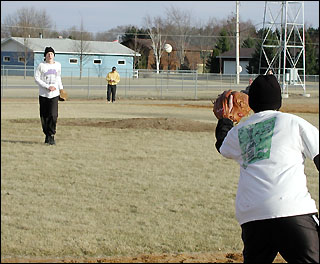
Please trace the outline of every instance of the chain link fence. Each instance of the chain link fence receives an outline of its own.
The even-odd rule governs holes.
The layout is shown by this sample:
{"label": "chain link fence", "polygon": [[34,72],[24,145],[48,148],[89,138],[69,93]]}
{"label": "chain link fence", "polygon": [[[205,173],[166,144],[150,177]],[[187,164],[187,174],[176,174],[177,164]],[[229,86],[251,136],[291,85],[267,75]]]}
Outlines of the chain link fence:
{"label": "chain link fence", "polygon": [[[250,78],[254,79],[258,75],[240,75],[240,80],[238,85],[236,75],[204,73],[199,74],[197,71],[171,71],[137,70],[135,71],[118,71],[120,75],[121,80],[117,86],[117,96],[120,100],[121,98],[144,99],[187,99],[194,100],[211,99],[227,89],[237,90],[239,91],[244,89],[248,86]],[[38,87],[34,80],[34,67],[26,69],[20,68],[1,68],[1,98],[38,98]],[[91,77],[89,73],[90,69],[85,69],[81,77],[64,74],[69,77],[62,77],[62,82],[65,90],[68,92],[70,100],[75,99],[106,99],[106,87],[107,83],[104,76]],[[306,77],[306,92],[312,96],[319,96],[319,75],[310,75]],[[300,85],[288,84],[288,89],[289,93],[304,93],[303,89]]]}

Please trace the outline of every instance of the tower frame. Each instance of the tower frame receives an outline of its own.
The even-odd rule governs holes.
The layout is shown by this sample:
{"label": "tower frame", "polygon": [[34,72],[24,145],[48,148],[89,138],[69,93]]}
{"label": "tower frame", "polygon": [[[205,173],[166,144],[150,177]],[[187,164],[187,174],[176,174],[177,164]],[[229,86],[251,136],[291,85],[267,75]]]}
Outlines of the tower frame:
{"label": "tower frame", "polygon": [[[281,85],[283,95],[288,96],[288,90],[289,86],[301,86],[303,90],[303,95],[307,96],[305,84],[305,40],[304,17],[304,1],[265,1],[263,24],[263,36],[260,53],[259,70],[259,74],[266,74],[271,69],[277,77]],[[262,57],[264,58],[267,65],[262,65]]]}

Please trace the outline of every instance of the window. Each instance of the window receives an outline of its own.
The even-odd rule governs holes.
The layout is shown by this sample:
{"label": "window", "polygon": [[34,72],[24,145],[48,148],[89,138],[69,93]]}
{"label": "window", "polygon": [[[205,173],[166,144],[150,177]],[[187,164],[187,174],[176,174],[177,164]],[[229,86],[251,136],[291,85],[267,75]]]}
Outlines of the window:
{"label": "window", "polygon": [[4,56],[3,59],[4,62],[10,62],[10,57],[8,56]]}
{"label": "window", "polygon": [[77,64],[78,63],[78,59],[76,58],[70,58],[69,61],[70,64]]}
{"label": "window", "polygon": [[126,61],[124,60],[118,60],[118,65],[125,65],[126,63]]}
{"label": "window", "polygon": [[101,64],[102,62],[102,60],[100,59],[94,59],[93,62],[95,64]]}
{"label": "window", "polygon": [[24,63],[25,62],[25,58],[23,57],[18,57],[18,62],[20,62]]}

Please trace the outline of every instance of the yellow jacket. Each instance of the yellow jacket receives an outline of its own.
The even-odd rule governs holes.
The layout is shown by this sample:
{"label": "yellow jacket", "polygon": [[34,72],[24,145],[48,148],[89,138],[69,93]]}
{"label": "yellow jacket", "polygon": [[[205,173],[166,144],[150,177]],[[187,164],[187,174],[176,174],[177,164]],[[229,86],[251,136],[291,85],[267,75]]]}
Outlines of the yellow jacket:
{"label": "yellow jacket", "polygon": [[120,80],[120,76],[118,72],[116,71],[112,72],[109,72],[107,75],[106,79],[108,83],[108,84],[112,85],[116,85]]}

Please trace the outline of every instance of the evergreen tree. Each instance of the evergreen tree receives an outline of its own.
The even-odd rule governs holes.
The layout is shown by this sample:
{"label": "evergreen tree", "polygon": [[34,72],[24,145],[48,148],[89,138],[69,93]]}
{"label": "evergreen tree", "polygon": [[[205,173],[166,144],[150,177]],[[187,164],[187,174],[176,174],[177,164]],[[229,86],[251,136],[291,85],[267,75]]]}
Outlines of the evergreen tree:
{"label": "evergreen tree", "polygon": [[313,36],[319,36],[319,28],[316,30],[312,28],[310,28],[306,31],[305,38],[305,74],[308,75],[319,75],[319,46],[314,44]]}
{"label": "evergreen tree", "polygon": [[255,47],[256,42],[255,41],[254,39],[249,36],[243,41],[243,42],[241,46],[241,48],[251,48]]}
{"label": "evergreen tree", "polygon": [[[264,29],[260,29],[257,34],[258,35],[258,39],[256,42],[255,47],[255,51],[252,57],[249,61],[249,63],[245,70],[247,70],[249,74],[264,74],[265,70],[268,68],[268,64],[265,56],[262,52],[262,41],[264,38],[268,29],[262,30]],[[275,45],[276,42],[279,34],[278,32],[270,32],[268,35],[267,39],[265,40],[264,45]],[[270,47],[264,47],[264,50],[266,54],[269,59],[274,57],[276,51],[274,48]],[[260,55],[261,57],[261,66],[260,63]],[[260,68],[260,73],[259,70],[259,66]]]}
{"label": "evergreen tree", "polygon": [[212,53],[207,60],[206,65],[206,69],[211,73],[220,73],[220,63],[219,58],[216,57],[219,56],[220,52],[218,49],[214,48]]}
{"label": "evergreen tree", "polygon": [[124,42],[128,40],[136,38],[135,37],[136,34],[138,39],[147,39],[151,38],[149,37],[147,29],[140,28],[140,29],[134,26],[130,26],[126,28],[125,33],[125,34],[121,36],[122,40],[122,42]]}
{"label": "evergreen tree", "polygon": [[232,43],[226,29],[222,29],[220,32],[220,37],[219,37],[211,55],[208,59],[206,63],[206,69],[208,69],[210,73],[220,73],[222,65],[220,65],[220,60],[216,57],[223,53],[230,50],[232,47]]}
{"label": "evergreen tree", "polygon": [[220,33],[220,38],[219,36],[216,46],[215,44],[215,48],[219,50],[222,54],[223,53],[230,50],[232,46],[232,44],[229,37],[226,29],[222,29]]}

